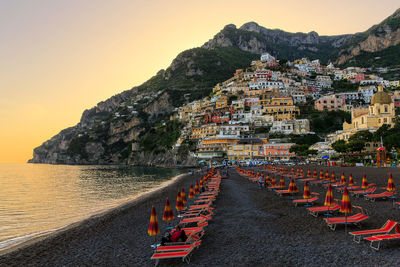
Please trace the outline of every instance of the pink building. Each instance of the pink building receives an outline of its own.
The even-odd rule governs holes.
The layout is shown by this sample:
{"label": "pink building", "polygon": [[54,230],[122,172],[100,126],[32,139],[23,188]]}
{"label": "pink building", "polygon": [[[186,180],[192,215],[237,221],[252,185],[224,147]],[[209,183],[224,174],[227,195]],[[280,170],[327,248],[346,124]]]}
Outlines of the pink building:
{"label": "pink building", "polygon": [[315,109],[321,111],[326,110],[330,111],[334,110],[338,110],[342,108],[345,103],[345,96],[343,95],[329,95],[322,97],[315,101]]}

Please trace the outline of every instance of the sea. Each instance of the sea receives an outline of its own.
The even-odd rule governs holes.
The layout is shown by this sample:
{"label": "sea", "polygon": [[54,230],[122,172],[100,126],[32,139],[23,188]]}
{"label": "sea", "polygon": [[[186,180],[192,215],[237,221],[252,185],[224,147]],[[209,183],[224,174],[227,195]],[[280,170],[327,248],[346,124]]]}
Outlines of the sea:
{"label": "sea", "polygon": [[163,182],[183,173],[187,173],[189,169],[124,166],[81,166],[34,164],[0,164],[0,251],[12,246],[30,239],[49,234],[69,225],[132,200],[139,194],[145,192],[158,186]]}

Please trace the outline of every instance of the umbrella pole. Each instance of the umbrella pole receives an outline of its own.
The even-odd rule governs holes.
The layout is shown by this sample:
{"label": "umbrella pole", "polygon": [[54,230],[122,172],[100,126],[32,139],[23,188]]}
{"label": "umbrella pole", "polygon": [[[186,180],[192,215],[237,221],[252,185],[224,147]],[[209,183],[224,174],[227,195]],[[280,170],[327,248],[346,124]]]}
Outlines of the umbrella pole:
{"label": "umbrella pole", "polygon": [[347,211],[345,214],[345,234],[347,237]]}

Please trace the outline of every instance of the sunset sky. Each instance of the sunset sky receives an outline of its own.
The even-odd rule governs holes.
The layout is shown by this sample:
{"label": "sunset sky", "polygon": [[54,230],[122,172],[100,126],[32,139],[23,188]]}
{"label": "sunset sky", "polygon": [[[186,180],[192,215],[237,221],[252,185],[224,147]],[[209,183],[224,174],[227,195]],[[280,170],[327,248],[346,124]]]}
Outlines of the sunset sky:
{"label": "sunset sky", "polygon": [[378,1],[360,0],[345,1],[295,0],[226,1],[210,0],[194,1],[162,0],[117,0],[113,1],[99,0],[40,0],[36,1],[2,0],[0,4],[0,142],[0,162],[25,162],[32,157],[32,149],[64,129],[78,123],[83,111],[115,94],[144,82],[162,68],[167,68],[178,53],[186,49],[200,46],[211,38],[227,24],[232,23],[239,27],[246,22],[253,21],[267,28],[278,28],[292,32],[308,32],[313,30],[322,35],[353,33],[365,30],[371,26],[380,22],[400,7],[398,0],[382,0]]}

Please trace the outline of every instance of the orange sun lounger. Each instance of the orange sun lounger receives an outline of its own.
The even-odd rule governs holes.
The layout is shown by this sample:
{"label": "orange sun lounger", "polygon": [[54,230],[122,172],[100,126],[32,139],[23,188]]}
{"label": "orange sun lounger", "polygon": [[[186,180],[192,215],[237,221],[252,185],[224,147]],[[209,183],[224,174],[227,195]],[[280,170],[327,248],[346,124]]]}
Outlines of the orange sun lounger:
{"label": "orange sun lounger", "polygon": [[[400,234],[398,233],[394,234],[376,235],[369,237],[364,238],[369,241],[371,241],[370,246],[372,248],[376,250],[379,250],[381,241],[388,240],[393,240],[400,239]],[[377,246],[373,246],[374,242],[377,242]]]}
{"label": "orange sun lounger", "polygon": [[[184,245],[183,246],[181,250],[177,250],[177,248],[174,250],[170,250],[157,252],[157,251],[153,254],[151,258],[152,260],[156,260],[155,266],[157,266],[160,260],[162,259],[166,259],[181,258],[184,263],[185,261],[190,264],[190,260],[191,252],[201,243],[196,242],[188,246],[188,247]],[[172,246],[168,246],[169,247],[174,247]],[[167,246],[163,246],[163,247],[167,247]],[[175,246],[178,247],[180,246]]]}
{"label": "orange sun lounger", "polygon": [[378,234],[387,234],[393,230],[397,224],[397,222],[391,220],[387,220],[386,222],[381,228],[377,229],[366,230],[351,232],[348,234],[353,235],[353,240],[358,243],[360,243],[362,237],[365,236],[370,235],[370,236]]}
{"label": "orange sun lounger", "polygon": [[342,217],[324,218],[324,219],[328,226],[331,230],[335,230],[337,225],[340,224],[352,224],[356,225],[365,220],[369,218],[370,217],[362,213],[360,213],[353,215],[346,218],[347,217]]}
{"label": "orange sun lounger", "polygon": [[361,195],[367,194],[371,194],[375,192],[376,188],[375,186],[364,190],[358,190],[350,191],[351,194],[357,196],[357,197]]}
{"label": "orange sun lounger", "polygon": [[320,212],[325,212],[336,211],[340,209],[340,205],[334,205],[336,206],[329,207],[325,206],[313,207],[307,208],[307,209],[312,216],[317,217]]}
{"label": "orange sun lounger", "polygon": [[314,203],[317,199],[318,201],[318,197],[312,197],[314,198],[304,199],[296,199],[292,201],[295,205],[296,207],[300,204],[309,204]]}
{"label": "orange sun lounger", "polygon": [[365,195],[365,198],[371,200],[373,202],[377,199],[384,199],[388,197],[392,196],[396,193],[394,192],[389,192],[387,191],[382,193],[376,194],[369,194]]}

